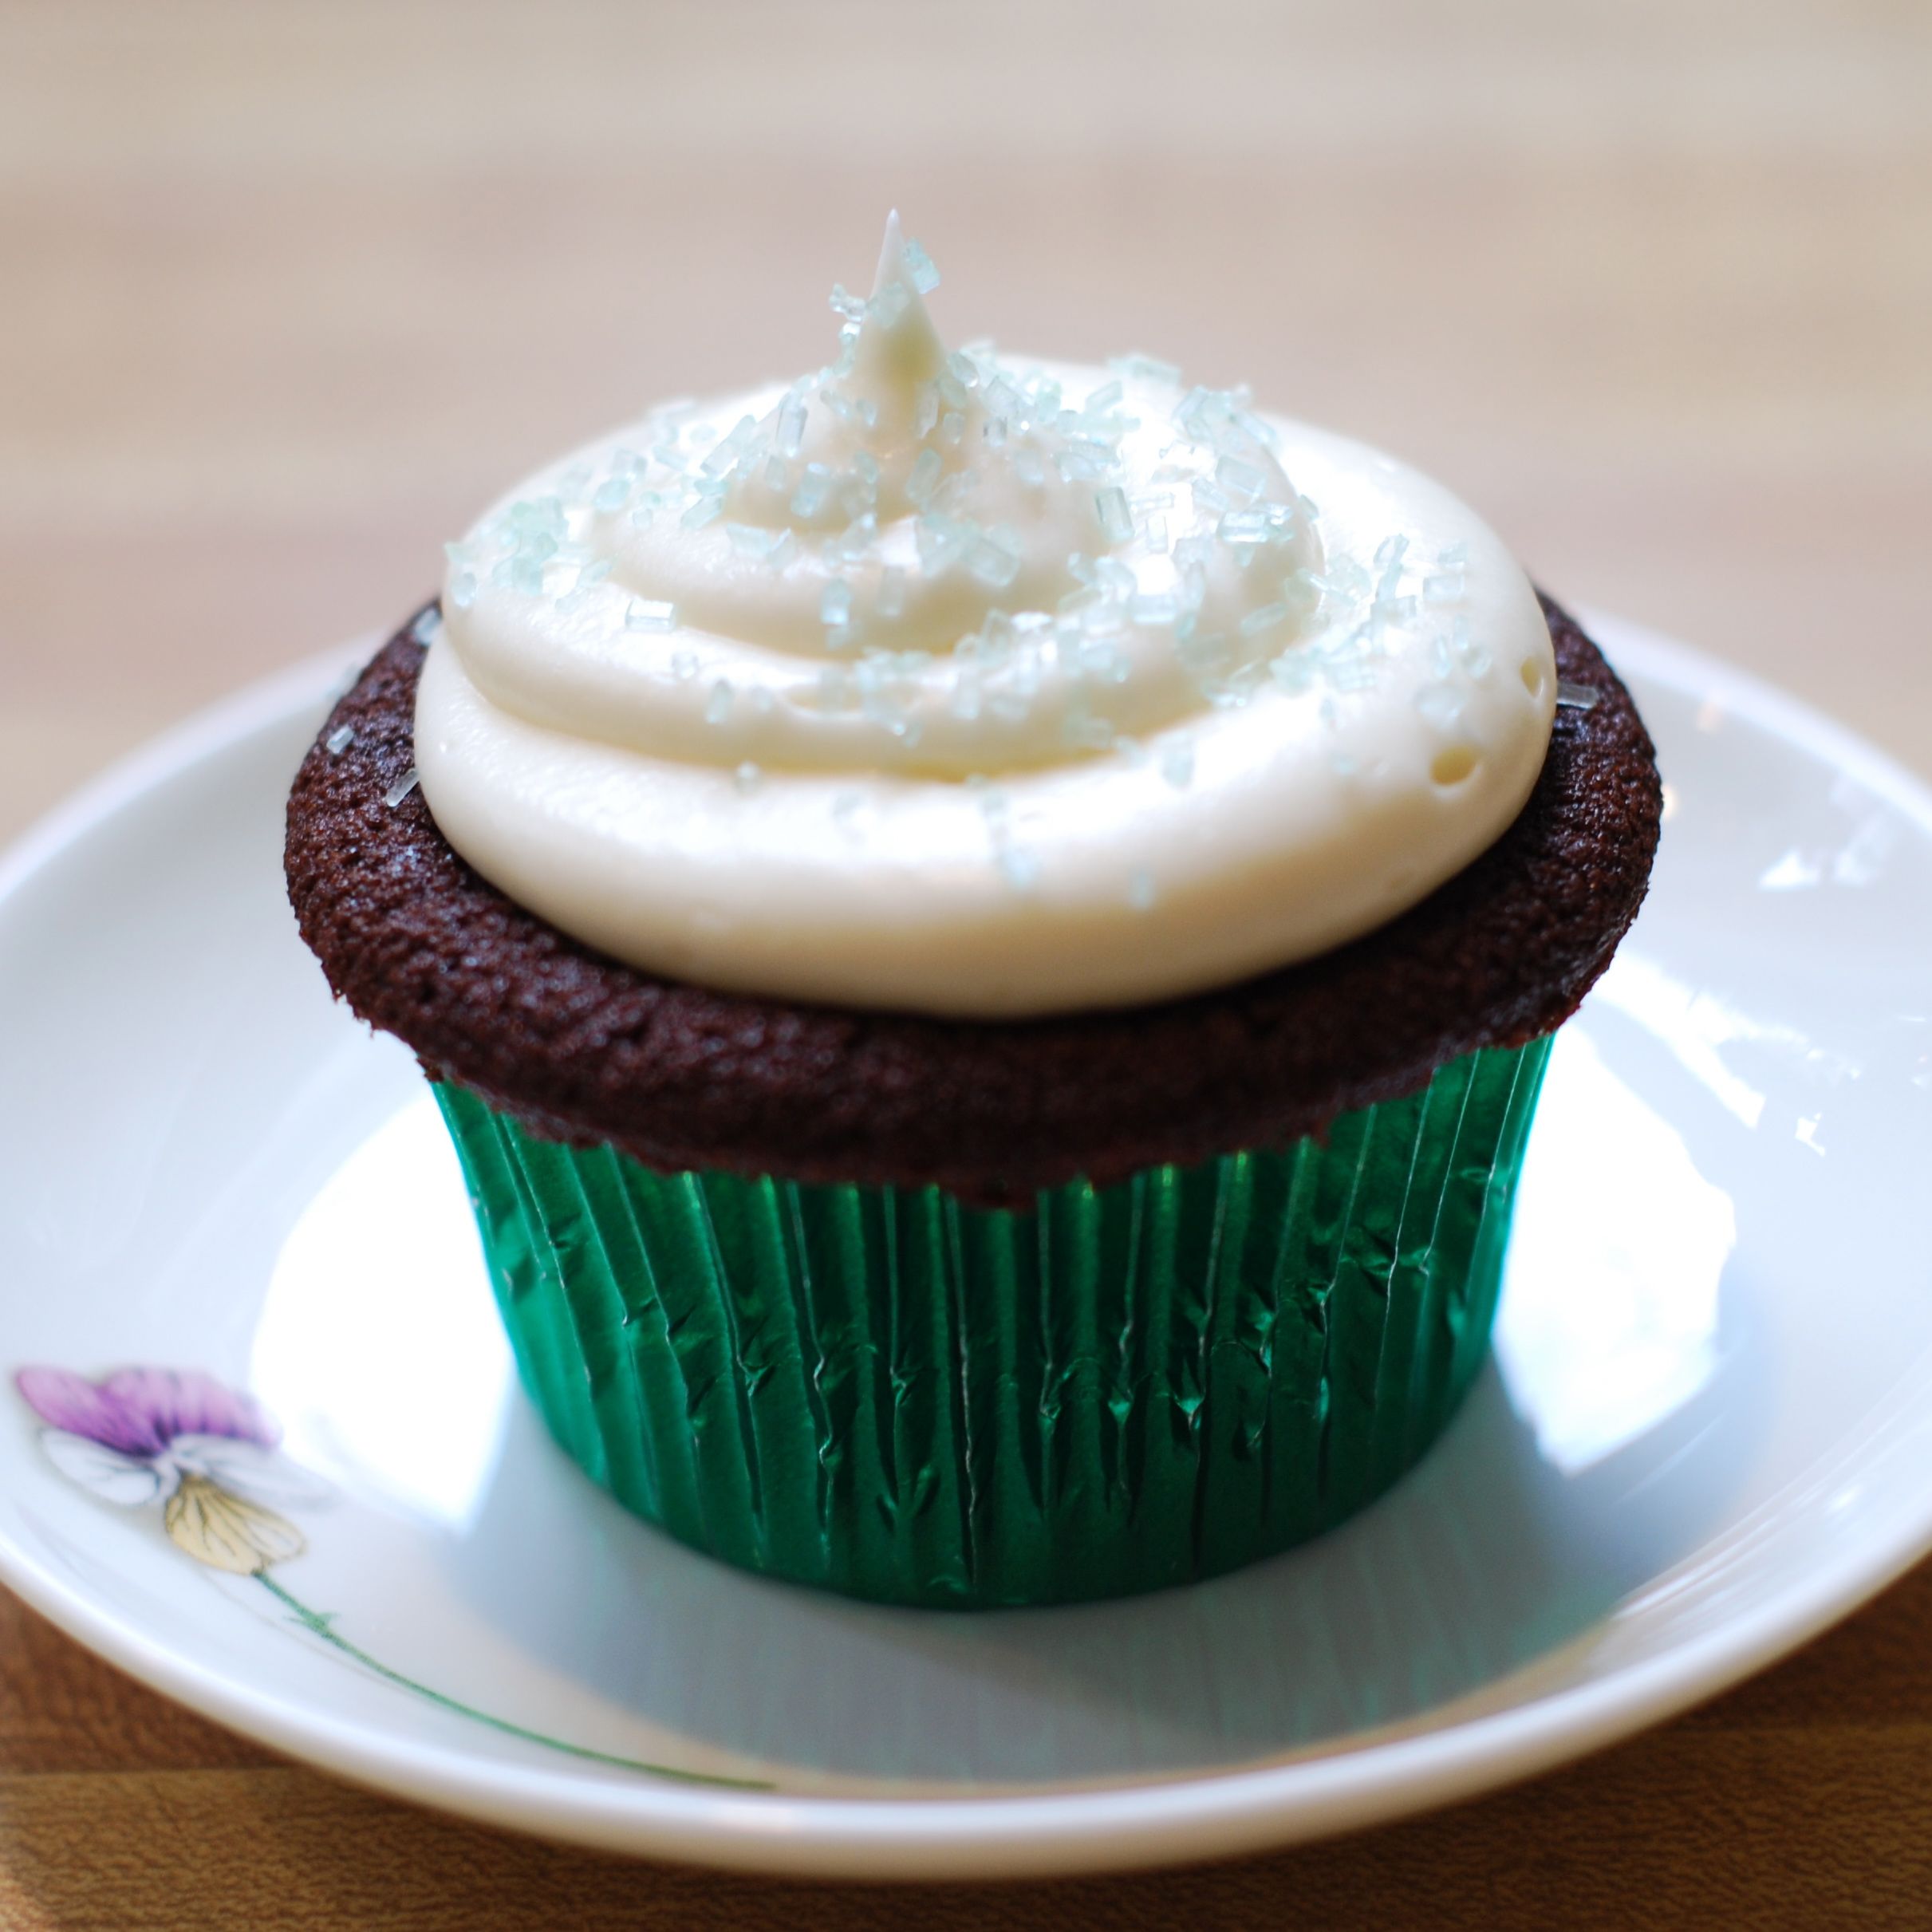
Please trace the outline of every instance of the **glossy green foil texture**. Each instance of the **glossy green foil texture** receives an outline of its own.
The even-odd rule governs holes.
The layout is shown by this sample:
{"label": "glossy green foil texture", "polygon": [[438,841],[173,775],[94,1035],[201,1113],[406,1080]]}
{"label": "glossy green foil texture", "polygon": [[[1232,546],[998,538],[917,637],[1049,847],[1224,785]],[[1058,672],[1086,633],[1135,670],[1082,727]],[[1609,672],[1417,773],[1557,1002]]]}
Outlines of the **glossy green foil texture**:
{"label": "glossy green foil texture", "polygon": [[574,1149],[538,1139],[459,1087],[437,1089],[467,1176],[498,1298],[525,1384],[561,1445],[624,1504],[692,1546],[750,1570],[886,1603],[960,1608],[1068,1601],[1129,1594],[1209,1577],[1276,1552],[1343,1520],[1389,1486],[1437,1437],[1481,1365],[1493,1318],[1513,1193],[1549,1040],[1452,1062],[1418,1095],[1341,1116],[1323,1139],[1041,1193],[1030,1212],[972,1208],[940,1190],[806,1185],[714,1173],[660,1175],[610,1149]]}

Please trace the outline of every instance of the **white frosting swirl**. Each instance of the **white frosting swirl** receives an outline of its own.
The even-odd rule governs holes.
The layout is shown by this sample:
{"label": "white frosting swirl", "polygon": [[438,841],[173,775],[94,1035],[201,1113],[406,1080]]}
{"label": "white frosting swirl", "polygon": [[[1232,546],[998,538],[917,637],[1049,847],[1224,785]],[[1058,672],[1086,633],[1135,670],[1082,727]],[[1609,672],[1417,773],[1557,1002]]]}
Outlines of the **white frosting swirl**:
{"label": "white frosting swirl", "polygon": [[670,405],[532,478],[450,550],[443,632],[424,666],[415,731],[423,791],[449,842],[510,897],[582,940],[643,968],[721,988],[866,1007],[990,1018],[1137,1003],[1212,988],[1328,949],[1394,917],[1477,856],[1521,809],[1545,755],[1556,682],[1548,629],[1526,578],[1486,525],[1429,479],[1350,440],[1253,412],[1244,391],[1185,390],[1168,367],[1130,357],[1103,370],[944,352],[921,297],[937,278],[893,222],[869,302],[834,293],[846,324],[839,361],[811,377],[701,406]]}

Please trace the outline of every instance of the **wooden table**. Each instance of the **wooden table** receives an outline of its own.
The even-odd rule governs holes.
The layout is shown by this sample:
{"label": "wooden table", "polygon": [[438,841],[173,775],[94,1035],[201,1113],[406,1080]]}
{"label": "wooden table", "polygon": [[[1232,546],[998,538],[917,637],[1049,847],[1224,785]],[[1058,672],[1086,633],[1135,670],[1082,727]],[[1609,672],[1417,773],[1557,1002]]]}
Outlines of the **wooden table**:
{"label": "wooden table", "polygon": [[[112,755],[237,682],[401,613],[436,579],[439,547],[505,479],[651,399],[823,359],[828,282],[863,278],[889,199],[941,262],[940,325],[1079,356],[1139,345],[1388,444],[1459,486],[1559,593],[1654,622],[1792,687],[1922,768],[1931,768],[1932,14],[1914,0],[1619,0],[1205,4],[559,4],[0,0],[0,833],[11,833]],[[1350,1842],[1204,1872],[1066,1886],[893,1895],[778,1885],[611,1862],[441,1821],[294,1768],[168,1708],[7,1603],[0,1607],[0,1926],[1023,1926],[1932,1925],[1932,1571],[1922,1570],[1836,1634],[1705,1712],[1525,1790]]]}

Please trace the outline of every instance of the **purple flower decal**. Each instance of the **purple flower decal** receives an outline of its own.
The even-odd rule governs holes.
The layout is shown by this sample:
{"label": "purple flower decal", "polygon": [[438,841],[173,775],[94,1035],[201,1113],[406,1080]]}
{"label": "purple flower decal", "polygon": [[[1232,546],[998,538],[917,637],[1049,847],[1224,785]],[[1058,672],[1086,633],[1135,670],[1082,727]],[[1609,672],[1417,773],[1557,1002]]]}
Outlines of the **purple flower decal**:
{"label": "purple flower decal", "polygon": [[22,1395],[45,1423],[132,1458],[156,1457],[182,1435],[217,1436],[274,1449],[279,1434],[252,1398],[235,1393],[204,1373],[144,1368],[121,1369],[94,1383],[71,1370],[48,1367],[22,1369],[15,1379]]}
{"label": "purple flower decal", "polygon": [[160,1503],[170,1538],[198,1561],[237,1574],[253,1575],[299,1553],[306,1545],[302,1532],[272,1507],[317,1500],[319,1485],[274,1453],[279,1433],[255,1401],[199,1371],[128,1367],[95,1382],[65,1369],[29,1366],[15,1377],[21,1394],[44,1423],[41,1445],[57,1469],[105,1500],[128,1508]]}
{"label": "purple flower decal", "polygon": [[503,1733],[593,1762],[698,1784],[769,1790],[770,1785],[628,1759],[551,1737],[481,1710],[403,1674],[361,1648],[337,1628],[335,1615],[310,1608],[271,1573],[271,1566],[302,1553],[303,1533],[271,1505],[317,1501],[325,1492],[320,1483],[275,1453],[280,1433],[254,1400],[199,1371],[126,1367],[93,1382],[69,1370],[32,1366],[15,1374],[18,1391],[43,1424],[41,1444],[57,1469],[105,1500],[126,1507],[161,1504],[169,1538],[198,1562],[253,1580],[286,1609],[310,1635],[390,1684]]}

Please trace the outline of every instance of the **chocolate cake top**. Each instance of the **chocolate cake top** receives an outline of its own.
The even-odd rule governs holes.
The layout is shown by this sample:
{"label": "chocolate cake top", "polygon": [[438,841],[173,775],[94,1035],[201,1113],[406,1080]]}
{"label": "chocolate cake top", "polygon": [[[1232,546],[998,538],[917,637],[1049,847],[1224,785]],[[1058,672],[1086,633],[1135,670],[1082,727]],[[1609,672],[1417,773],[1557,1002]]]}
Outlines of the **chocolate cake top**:
{"label": "chocolate cake top", "polygon": [[298,923],[334,989],[362,1019],[404,1039],[432,1078],[467,1086],[541,1135],[578,1143],[609,1142],[657,1169],[715,1167],[809,1181],[942,1186],[976,1202],[1010,1203],[1080,1175],[1101,1184],[1142,1167],[1295,1139],[1350,1110],[1415,1090],[1445,1062],[1477,1047],[1517,1045],[1559,1025],[1602,972],[1642,901],[1655,849],[1662,800],[1652,746],[1626,691],[1574,621],[1546,598],[1559,678],[1596,701],[1559,708],[1542,775],[1520,815],[1488,851],[1401,917],[1336,951],[1212,992],[1157,1005],[1019,1021],[957,1021],[731,995],[653,976],[597,954],[507,899],[454,854],[416,789],[389,803],[412,769],[414,694],[424,650],[408,625],[386,645],[331,714],[300,769],[288,805],[286,872]]}

